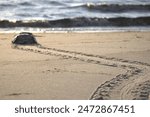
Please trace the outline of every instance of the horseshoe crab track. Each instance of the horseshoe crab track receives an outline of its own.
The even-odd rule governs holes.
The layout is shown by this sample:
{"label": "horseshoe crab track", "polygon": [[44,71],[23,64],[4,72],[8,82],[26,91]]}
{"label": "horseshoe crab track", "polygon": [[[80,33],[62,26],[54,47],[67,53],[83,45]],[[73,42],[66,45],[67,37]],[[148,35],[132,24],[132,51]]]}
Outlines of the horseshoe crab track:
{"label": "horseshoe crab track", "polygon": [[[133,61],[115,58],[111,58],[103,56],[98,55],[88,54],[80,52],[70,51],[53,48],[50,48],[44,47],[40,45],[31,46],[27,46],[13,45],[12,47],[20,50],[32,52],[40,54],[55,56],[61,57],[65,59],[71,59],[85,62],[93,64],[103,65],[105,66],[116,67],[124,69],[126,69],[126,72],[123,74],[119,74],[115,77],[101,85],[94,91],[90,98],[90,99],[94,100],[113,99],[148,99],[148,96],[150,91],[150,87],[147,87],[148,89],[146,93],[148,95],[144,95],[144,97],[140,98],[139,94],[142,94],[142,86],[144,87],[145,86],[150,85],[149,81],[145,81],[146,83],[139,84],[141,87],[140,89],[135,87],[134,83],[135,83],[142,74],[145,74],[145,71],[150,68],[150,64],[137,61]],[[129,96],[132,94],[134,96]]]}

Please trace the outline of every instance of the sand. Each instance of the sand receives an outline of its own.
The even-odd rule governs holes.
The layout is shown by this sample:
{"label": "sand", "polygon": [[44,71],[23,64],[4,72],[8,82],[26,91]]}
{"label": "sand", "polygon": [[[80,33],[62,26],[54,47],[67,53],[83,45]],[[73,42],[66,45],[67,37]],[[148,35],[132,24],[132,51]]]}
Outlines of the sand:
{"label": "sand", "polygon": [[80,99],[80,100],[95,99],[150,99],[150,39],[150,32],[108,32],[86,33],[34,33],[37,40],[42,46],[17,46],[15,47],[11,45],[15,33],[7,33],[1,32],[0,35],[0,99],[46,99],[55,100],[60,99],[64,100],[69,99],[69,100]]}

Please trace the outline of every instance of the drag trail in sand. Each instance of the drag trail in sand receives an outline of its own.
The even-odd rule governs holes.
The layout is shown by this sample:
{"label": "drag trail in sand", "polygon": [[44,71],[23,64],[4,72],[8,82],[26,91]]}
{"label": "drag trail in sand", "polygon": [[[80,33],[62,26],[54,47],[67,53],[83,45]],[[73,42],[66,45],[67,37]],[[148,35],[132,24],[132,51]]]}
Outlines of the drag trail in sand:
{"label": "drag trail in sand", "polygon": [[136,61],[127,60],[116,58],[114,58],[92,54],[88,54],[80,52],[75,51],[71,51],[60,49],[54,48],[50,48],[40,45],[31,46],[27,46],[13,45],[13,48],[25,51],[33,52],[39,54],[62,57],[64,59],[71,59],[79,61],[86,62],[92,64],[100,65],[115,68],[125,69],[126,71],[125,73],[121,73],[111,79],[112,80],[107,81],[99,86],[98,87],[89,97],[89,99],[95,100],[112,99],[149,99],[150,87],[150,82],[147,78],[149,74],[150,69],[150,64],[142,62]]}

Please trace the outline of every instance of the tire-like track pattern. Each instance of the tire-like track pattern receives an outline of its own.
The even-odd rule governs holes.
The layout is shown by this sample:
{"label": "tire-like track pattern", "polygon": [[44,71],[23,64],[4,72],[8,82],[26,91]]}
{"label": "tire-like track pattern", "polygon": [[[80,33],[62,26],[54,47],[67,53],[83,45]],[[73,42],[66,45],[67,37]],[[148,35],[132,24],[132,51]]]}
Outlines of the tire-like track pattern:
{"label": "tire-like track pattern", "polygon": [[[48,55],[52,56],[56,56],[61,57],[65,59],[71,59],[89,63],[107,66],[112,67],[117,67],[122,69],[126,69],[126,72],[123,74],[119,74],[115,77],[113,78],[109,81],[107,81],[98,87],[93,93],[90,98],[90,99],[94,100],[98,100],[117,99],[126,99],[123,97],[121,97],[121,93],[125,93],[126,92],[122,92],[123,88],[127,86],[124,86],[128,84],[132,81],[130,80],[136,80],[140,74],[144,73],[145,69],[149,68],[150,66],[150,64],[137,61],[125,60],[124,59],[112,58],[107,57],[98,55],[88,54],[80,52],[63,50],[54,48],[48,48],[41,45],[26,46],[14,45],[14,44],[11,46],[15,49],[23,50],[24,51],[28,51],[40,54]],[[150,84],[149,81],[147,85],[147,83],[143,83],[141,86],[141,88],[137,88],[135,87],[131,89],[130,88],[131,94],[135,96],[136,97],[131,99],[140,99],[139,97],[144,93],[140,90],[144,87],[147,86],[149,86],[145,88],[148,88],[150,91]],[[142,99],[148,99],[148,93],[147,91]],[[117,92],[115,96],[112,95],[114,94],[112,93]]]}

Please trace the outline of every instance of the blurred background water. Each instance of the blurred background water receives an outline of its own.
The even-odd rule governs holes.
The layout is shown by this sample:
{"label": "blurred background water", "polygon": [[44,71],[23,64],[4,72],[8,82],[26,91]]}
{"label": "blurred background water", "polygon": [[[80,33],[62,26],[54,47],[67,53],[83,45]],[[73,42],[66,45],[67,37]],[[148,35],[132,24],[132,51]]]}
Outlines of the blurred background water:
{"label": "blurred background water", "polygon": [[[143,22],[147,21],[145,22],[147,23],[143,23],[142,26],[149,26],[150,20],[149,22],[150,16],[150,0],[0,0],[0,20],[16,21],[20,20],[21,21],[41,20],[42,21],[48,20],[49,21],[55,21],[64,19],[68,18],[69,19],[73,19],[72,23],[73,22],[79,22],[83,20],[88,19],[87,25],[85,24],[83,25],[84,27],[89,25],[90,24],[90,20],[93,22],[97,22],[101,21],[102,25],[102,23],[101,19],[108,19],[115,18],[115,21],[122,20],[121,18],[128,18],[133,19],[131,18],[137,19],[137,23],[138,22],[139,18],[143,18],[139,20]],[[94,23],[93,24],[89,26],[98,26]],[[60,23],[65,23],[69,20],[62,22]],[[76,25],[78,26],[82,26],[81,23],[80,25]],[[108,24],[110,26],[112,22]],[[132,27],[132,22],[130,24]],[[128,22],[128,20],[125,21]],[[137,24],[140,25],[140,23]],[[60,27],[62,26],[61,24]]]}
{"label": "blurred background water", "polygon": [[0,19],[15,20],[29,20],[33,19],[52,20],[67,18],[84,17],[98,17],[102,18],[107,17],[105,18],[116,17],[139,17],[150,16],[150,0],[0,0]]}

